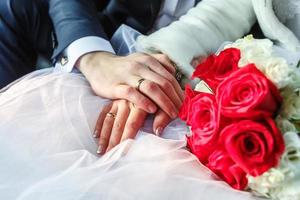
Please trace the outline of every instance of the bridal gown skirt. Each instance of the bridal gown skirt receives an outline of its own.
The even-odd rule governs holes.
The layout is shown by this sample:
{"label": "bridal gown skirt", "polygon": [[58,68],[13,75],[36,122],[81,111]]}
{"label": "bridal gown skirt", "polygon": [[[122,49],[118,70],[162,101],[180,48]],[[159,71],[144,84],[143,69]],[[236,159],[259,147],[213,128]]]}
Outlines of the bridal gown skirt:
{"label": "bridal gown skirt", "polygon": [[15,82],[1,91],[0,98],[0,199],[7,200],[80,200],[168,200],[221,200],[249,200],[254,198],[251,194],[234,190],[225,183],[219,180],[213,174],[197,161],[195,157],[185,149],[184,135],[187,131],[187,127],[179,120],[173,121],[165,130],[162,138],[154,136],[151,132],[151,118],[148,119],[135,140],[128,140],[122,143],[105,155],[101,157],[96,154],[97,142],[92,136],[93,129],[100,111],[109,101],[94,95],[88,83],[80,74],[70,73],[56,73],[49,69],[34,72]]}

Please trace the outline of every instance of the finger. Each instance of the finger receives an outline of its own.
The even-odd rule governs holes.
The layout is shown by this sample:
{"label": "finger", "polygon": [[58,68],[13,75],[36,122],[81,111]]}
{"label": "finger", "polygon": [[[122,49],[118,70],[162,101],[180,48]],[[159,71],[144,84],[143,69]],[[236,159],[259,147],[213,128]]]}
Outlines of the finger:
{"label": "finger", "polygon": [[[148,97],[154,102],[158,105],[157,106],[164,110],[171,118],[176,118],[177,116],[178,110],[174,104],[161,88],[160,89],[159,85],[151,81],[144,79],[141,83],[139,87],[139,91]],[[139,80],[138,76],[136,80],[130,80],[134,83],[130,83],[129,81],[129,84],[133,84]]]}
{"label": "finger", "polygon": [[110,103],[103,107],[102,111],[101,111],[96,123],[95,129],[93,135],[94,138],[98,138],[100,136],[100,132],[102,128],[104,120],[105,120],[106,115],[109,111],[111,108],[113,104],[113,102],[110,102]]}
{"label": "finger", "polygon": [[168,80],[172,85],[176,93],[179,97],[181,101],[182,102],[184,98],[184,92],[181,87],[175,76],[174,74],[174,76],[169,73],[163,72],[159,72],[159,67],[155,66],[157,65],[152,65],[151,64],[150,69],[153,71],[159,74]]}
{"label": "finger", "polygon": [[154,133],[158,136],[161,135],[165,127],[169,124],[172,119],[163,111],[162,110],[158,110],[158,111],[155,116],[154,118],[153,125],[153,129]]}
{"label": "finger", "polygon": [[[140,76],[159,85],[162,90],[170,99],[173,102],[177,109],[179,109],[182,103],[182,101],[181,99],[174,88],[171,82],[165,78],[146,67],[144,67],[138,70],[140,71],[138,72]],[[151,65],[150,69],[152,67]],[[168,72],[167,73],[170,75]]]}
{"label": "finger", "polygon": [[173,63],[169,58],[167,55],[163,54],[151,54],[150,56],[154,57],[156,59],[164,66],[166,70],[174,76],[176,72],[176,70]]}
{"label": "finger", "polygon": [[[180,85],[173,74],[169,72],[166,68],[159,63],[159,61],[152,57],[148,56],[142,56],[137,58],[136,59],[145,66],[145,65],[150,67],[149,68],[153,71],[166,79],[170,82],[176,93],[183,102],[184,96],[184,94],[180,86]],[[175,69],[173,65],[172,67],[174,69]],[[142,68],[137,68],[140,69]],[[139,73],[138,75],[140,75]]]}
{"label": "finger", "polygon": [[[105,153],[108,145],[112,129],[115,119],[113,116],[106,114],[102,127],[100,133],[98,147],[97,153],[100,154],[101,154]],[[116,115],[117,111],[117,104],[115,103],[114,102],[109,112],[110,113],[112,113]]]}
{"label": "finger", "polygon": [[113,126],[111,133],[109,142],[106,152],[108,151],[120,143],[121,138],[124,130],[125,125],[129,115],[130,109],[128,101],[124,100],[120,100],[118,104],[118,110]]}
{"label": "finger", "polygon": [[124,141],[128,139],[134,139],[139,130],[143,125],[146,118],[147,114],[146,112],[138,108],[132,108],[128,117],[121,140],[122,141]]}
{"label": "finger", "polygon": [[[175,77],[175,72],[174,73],[170,73],[165,67],[161,65],[160,61],[164,62],[167,66],[170,66],[167,68],[172,68],[172,72],[173,71],[175,70],[176,72],[174,65],[170,63],[169,58],[163,54],[151,54],[154,56],[152,57],[148,55],[137,57],[136,60],[145,65],[145,64],[150,67],[150,69],[163,77],[171,82],[172,85],[178,95],[183,102],[184,96],[184,94],[178,82]],[[161,60],[157,60],[156,58],[157,57]]]}
{"label": "finger", "polygon": [[[114,93],[114,97],[116,98],[125,99],[137,105],[137,107],[138,107],[149,113],[155,113],[157,109],[156,105],[148,98],[144,95],[135,89],[135,88],[128,85],[119,85],[115,87]],[[136,81],[132,81],[132,85],[136,84],[138,82],[138,78],[137,77],[133,79]]]}

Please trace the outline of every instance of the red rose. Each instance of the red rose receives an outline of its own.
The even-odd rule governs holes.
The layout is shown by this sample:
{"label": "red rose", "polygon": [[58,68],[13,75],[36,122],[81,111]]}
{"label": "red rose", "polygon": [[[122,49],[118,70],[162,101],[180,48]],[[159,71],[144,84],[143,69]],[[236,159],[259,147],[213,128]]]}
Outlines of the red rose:
{"label": "red rose", "polygon": [[250,64],[234,72],[230,75],[221,83],[217,89],[216,96],[217,101],[220,106],[220,110],[221,114],[227,117],[232,118],[248,118],[255,119],[260,118],[266,116],[273,116],[279,107],[282,100],[280,96],[279,92],[275,85],[268,80],[263,73],[262,73],[256,68],[254,64]]}
{"label": "red rose", "polygon": [[241,169],[230,157],[227,153],[226,151],[221,150],[217,150],[211,154],[208,162],[207,167],[220,177],[222,179],[225,181],[231,186],[236,189],[241,190],[245,189],[248,183],[248,181],[246,177],[246,172]]}
{"label": "red rose", "polygon": [[185,96],[184,101],[179,111],[179,117],[183,120],[187,120],[187,118],[189,110],[190,102],[192,98],[196,96],[196,95],[200,93],[199,92],[192,90],[190,85],[186,85],[185,90]]}
{"label": "red rose", "polygon": [[219,55],[211,55],[202,63],[197,66],[196,69],[193,74],[192,77],[193,78],[197,77],[203,80],[209,85],[211,89],[215,91],[217,87],[229,74],[238,69],[238,63],[240,59],[240,50],[235,48],[229,48],[222,51],[221,51]]}
{"label": "red rose", "polygon": [[188,137],[188,143],[191,150],[202,162],[206,162],[209,155],[215,147],[218,141],[219,134],[219,127],[220,123],[219,116],[218,107],[215,100],[215,96],[211,94],[207,93],[200,93],[193,98],[190,102],[190,106],[188,114],[187,124],[191,126],[192,136]]}
{"label": "red rose", "polygon": [[275,122],[270,118],[266,118],[266,121],[257,122],[249,120],[243,120],[232,124],[226,127],[221,131],[220,136],[220,141],[234,162],[244,170],[248,174],[254,176],[258,176],[270,169],[278,164],[280,158],[284,151],[284,141],[281,133],[276,126]]}

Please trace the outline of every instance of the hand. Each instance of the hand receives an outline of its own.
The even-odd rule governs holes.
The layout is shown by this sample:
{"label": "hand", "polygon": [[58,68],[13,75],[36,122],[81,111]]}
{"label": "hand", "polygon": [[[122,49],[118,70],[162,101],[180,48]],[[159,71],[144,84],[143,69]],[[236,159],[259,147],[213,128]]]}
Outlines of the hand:
{"label": "hand", "polygon": [[[153,114],[157,109],[156,105],[168,114],[172,118],[176,118],[180,106],[183,100],[183,93],[174,76],[175,70],[169,59],[164,54],[156,54],[150,55],[138,53],[123,57],[118,56],[105,52],[92,52],[81,57],[78,63],[79,69],[86,77],[90,83],[95,93],[100,96],[112,99],[126,99],[145,111]],[[145,79],[140,85],[139,90],[136,89],[138,83],[140,79]]]}
{"label": "hand", "polygon": [[[143,125],[145,120],[148,113],[138,108],[131,103],[125,100],[115,100],[103,108],[98,119],[94,133],[94,137],[99,139],[98,145],[99,145],[97,152],[99,154],[103,154],[108,151],[114,147],[118,144],[127,139],[134,139],[139,130]],[[166,113],[161,110],[159,110],[156,114],[154,119],[153,126],[154,131],[156,135],[160,135],[171,119]]]}

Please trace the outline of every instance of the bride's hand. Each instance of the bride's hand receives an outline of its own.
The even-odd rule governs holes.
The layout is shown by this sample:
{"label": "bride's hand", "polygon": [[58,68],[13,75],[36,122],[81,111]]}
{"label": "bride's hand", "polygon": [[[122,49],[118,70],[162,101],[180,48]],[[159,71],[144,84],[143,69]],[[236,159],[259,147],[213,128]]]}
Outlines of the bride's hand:
{"label": "bride's hand", "polygon": [[[99,138],[98,147],[97,154],[103,154],[111,149],[123,141],[130,139],[134,139],[139,130],[143,125],[148,113],[138,108],[132,103],[125,100],[115,100],[103,108],[98,119],[95,130],[94,135],[95,138]],[[153,125],[153,130],[156,135],[160,135],[171,119],[164,111],[160,110],[155,114]]]}
{"label": "bride's hand", "polygon": [[151,55],[140,53],[131,54],[131,55],[123,57],[104,52],[92,52],[81,57],[78,63],[79,69],[86,77],[90,83],[95,93],[100,96],[112,99],[126,99],[145,111],[151,113],[158,111],[156,105],[167,113],[171,118],[175,118],[181,105],[183,98],[183,93],[173,74],[175,70],[170,60],[164,54],[155,54]]}

